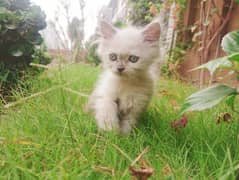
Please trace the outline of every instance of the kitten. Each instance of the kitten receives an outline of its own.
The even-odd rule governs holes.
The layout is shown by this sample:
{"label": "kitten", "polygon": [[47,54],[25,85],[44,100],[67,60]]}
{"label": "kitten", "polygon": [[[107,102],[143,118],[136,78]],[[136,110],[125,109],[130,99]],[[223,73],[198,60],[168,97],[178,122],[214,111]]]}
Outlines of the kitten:
{"label": "kitten", "polygon": [[94,111],[95,117],[99,128],[103,130],[115,130],[123,134],[128,134],[135,125],[140,115],[146,108],[153,93],[154,81],[151,71],[159,52],[158,41],[160,33],[160,26],[157,22],[153,22],[141,30],[134,27],[130,27],[122,29],[117,29],[103,21],[100,23],[101,37],[98,48],[98,53],[102,61],[104,70],[100,77],[98,82],[88,102],[88,110],[90,109]]}

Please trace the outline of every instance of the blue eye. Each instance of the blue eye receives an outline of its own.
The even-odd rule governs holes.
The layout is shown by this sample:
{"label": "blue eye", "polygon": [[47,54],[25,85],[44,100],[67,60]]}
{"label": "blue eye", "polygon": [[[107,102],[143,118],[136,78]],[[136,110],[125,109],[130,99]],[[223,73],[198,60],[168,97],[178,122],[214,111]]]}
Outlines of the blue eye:
{"label": "blue eye", "polygon": [[116,61],[117,59],[117,54],[113,53],[109,54],[109,59],[112,61]]}
{"label": "blue eye", "polygon": [[139,60],[139,57],[134,55],[130,55],[128,59],[130,62],[135,63]]}

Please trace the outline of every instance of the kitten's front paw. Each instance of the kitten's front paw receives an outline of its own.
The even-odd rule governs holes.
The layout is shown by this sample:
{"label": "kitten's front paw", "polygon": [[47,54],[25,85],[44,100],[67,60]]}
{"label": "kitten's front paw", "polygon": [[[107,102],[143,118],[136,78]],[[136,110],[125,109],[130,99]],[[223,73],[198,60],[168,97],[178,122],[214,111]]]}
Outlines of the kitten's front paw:
{"label": "kitten's front paw", "polygon": [[132,129],[133,125],[132,124],[131,125],[129,121],[125,120],[123,120],[120,125],[120,133],[123,135],[127,135],[125,136],[129,135]]}
{"label": "kitten's front paw", "polygon": [[99,129],[106,131],[116,130],[117,132],[119,129],[119,125],[118,118],[114,116],[108,116],[110,115],[102,116],[101,114],[100,118],[96,118],[97,120],[98,125]]}

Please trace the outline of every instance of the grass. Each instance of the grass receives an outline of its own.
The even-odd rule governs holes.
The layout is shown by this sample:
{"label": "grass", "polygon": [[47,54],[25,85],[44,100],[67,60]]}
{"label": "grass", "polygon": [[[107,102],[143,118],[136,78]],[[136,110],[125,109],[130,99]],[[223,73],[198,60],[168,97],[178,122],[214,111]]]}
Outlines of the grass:
{"label": "grass", "polygon": [[218,126],[215,122],[220,112],[229,111],[223,103],[208,111],[188,113],[187,117],[189,121],[188,126],[177,132],[170,126],[170,122],[175,120],[178,110],[185,97],[196,90],[188,85],[168,80],[161,80],[159,86],[150,106],[142,117],[137,129],[128,137],[122,137],[112,132],[106,133],[98,132],[94,119],[91,115],[84,113],[83,108],[87,98],[64,90],[62,87],[67,87],[84,93],[89,94],[99,73],[99,69],[83,65],[76,65],[60,70],[53,70],[46,72],[36,80],[31,82],[31,92],[27,92],[23,89],[17,91],[14,95],[17,101],[24,96],[37,92],[41,92],[58,85],[65,85],[8,109],[3,109],[0,118],[0,179],[91,179],[131,179],[128,169],[132,162],[146,147],[150,149],[142,157],[155,171],[151,179],[236,179],[239,162],[239,128],[238,117],[234,113],[232,123],[221,122]]}

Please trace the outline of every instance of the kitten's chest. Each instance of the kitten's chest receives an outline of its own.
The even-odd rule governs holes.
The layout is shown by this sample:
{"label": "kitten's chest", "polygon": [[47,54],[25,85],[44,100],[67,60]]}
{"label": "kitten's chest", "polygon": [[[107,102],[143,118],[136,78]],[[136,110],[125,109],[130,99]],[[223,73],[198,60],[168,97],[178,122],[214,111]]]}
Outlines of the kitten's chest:
{"label": "kitten's chest", "polygon": [[117,103],[118,101],[119,109],[123,111],[128,111],[134,107],[136,105],[142,104],[146,104],[149,100],[151,96],[153,91],[153,87],[151,83],[149,82],[140,82],[139,84],[130,82],[119,82],[117,89],[116,99]]}

